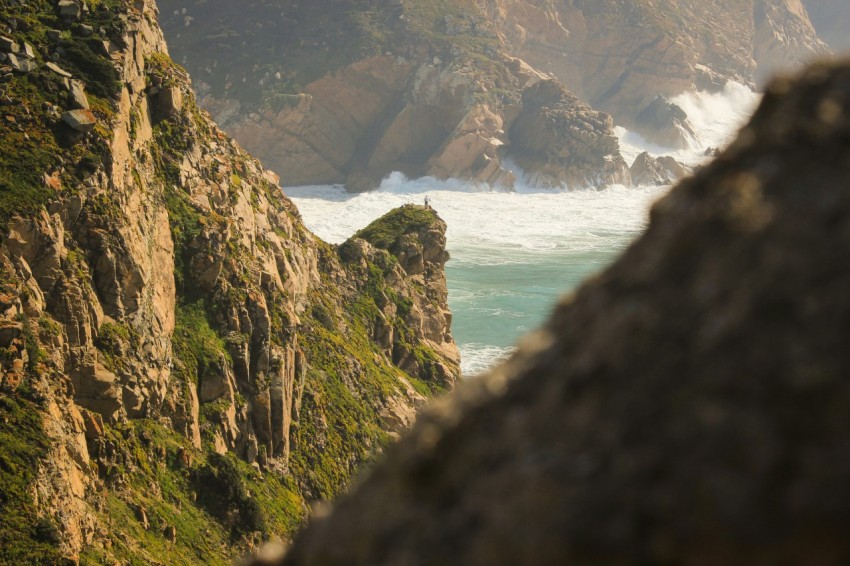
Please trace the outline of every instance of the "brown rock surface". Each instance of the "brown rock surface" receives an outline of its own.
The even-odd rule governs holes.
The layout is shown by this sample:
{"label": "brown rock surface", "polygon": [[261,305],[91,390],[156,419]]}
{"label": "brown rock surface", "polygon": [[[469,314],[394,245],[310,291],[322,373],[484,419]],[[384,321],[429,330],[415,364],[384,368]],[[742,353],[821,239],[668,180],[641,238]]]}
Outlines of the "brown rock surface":
{"label": "brown rock surface", "polygon": [[631,184],[628,167],[620,154],[618,141],[612,132],[613,122],[610,116],[593,110],[555,81],[550,80],[539,82],[525,91],[522,101],[523,108],[510,133],[512,153],[518,163],[525,171],[532,184],[541,186],[578,188],[593,187],[609,184]]}
{"label": "brown rock surface", "polygon": [[[451,335],[445,287],[445,224],[432,213],[418,231],[392,225],[404,239],[401,264],[388,251],[372,247],[357,266],[344,262],[338,248],[321,241],[304,227],[297,209],[276,184],[279,179],[224,134],[196,104],[186,72],[168,58],[152,1],[78,9],[80,22],[113,43],[108,55],[88,38],[55,53],[56,64],[79,71],[73,62],[83,60],[92,105],[67,114],[92,117],[87,133],[67,143],[71,129],[58,125],[52,107],[67,100],[66,78],[50,70],[34,82],[22,75],[7,74],[4,107],[13,119],[0,124],[13,143],[0,144],[0,342],[0,399],[23,400],[35,415],[39,454],[23,459],[14,445],[0,442],[0,461],[32,472],[13,496],[33,510],[30,518],[56,530],[49,547],[69,559],[95,563],[119,561],[221,563],[242,552],[266,533],[289,538],[314,500],[329,499],[344,488],[361,465],[374,460],[392,437],[411,424],[424,399],[451,388],[459,375],[459,356]],[[50,37],[76,37],[76,24],[55,18],[56,3],[16,3],[0,7],[3,34],[20,43],[27,39],[39,53],[51,53]],[[236,493],[225,505],[249,507],[261,519],[230,536],[227,507],[214,518],[197,495],[207,489],[197,472],[217,452],[231,466],[227,480]],[[0,538],[32,553],[19,560],[2,543],[0,562],[57,563],[39,556],[42,541],[28,523],[9,519],[6,505],[0,506]],[[122,511],[145,506],[151,529],[112,528]],[[350,121],[369,120],[369,108],[351,108]],[[376,77],[394,75],[391,68],[370,67]],[[28,21],[13,30],[6,22]],[[62,29],[47,31],[45,21]]]}
{"label": "brown rock surface", "polygon": [[556,2],[552,0],[495,0],[488,3],[490,18],[494,20],[508,52],[527,61],[530,65],[559,79],[581,98],[596,108],[613,114],[620,124],[630,126],[635,116],[659,95],[670,97],[697,87],[706,88],[706,71],[720,87],[728,78],[751,84],[764,81],[771,72],[792,67],[826,52],[799,0],[712,0],[700,2],[685,2],[677,0],[641,1],[624,4],[616,0]]}
{"label": "brown rock surface", "polygon": [[659,95],[645,108],[636,117],[634,123],[634,130],[645,138],[649,142],[673,149],[687,149],[695,145],[697,135],[685,112],[682,108]]}
{"label": "brown rock surface", "polygon": [[630,169],[631,178],[634,185],[639,186],[654,185],[658,186],[671,184],[685,177],[689,172],[688,168],[669,156],[665,156],[654,158],[646,151],[637,156]]}
{"label": "brown rock surface", "polygon": [[646,563],[709,564],[843,564],[850,560],[850,433],[847,331],[850,325],[850,198],[847,159],[850,131],[850,66],[810,68],[799,80],[774,82],[754,118],[728,150],[654,206],[648,231],[612,267],[560,304],[544,328],[526,339],[516,356],[488,376],[466,384],[451,398],[433,407],[362,485],[304,533],[281,564],[623,564]]}
{"label": "brown rock surface", "polygon": [[[200,82],[201,100],[225,128],[280,174],[284,185],[343,183],[354,193],[375,188],[386,175],[396,170],[412,177],[428,175],[440,178],[455,177],[512,188],[515,178],[502,161],[512,153],[507,134],[518,114],[523,91],[539,81],[551,78],[519,59],[505,54],[500,48],[492,24],[487,21],[482,7],[453,0],[450,7],[437,8],[430,3],[389,2],[401,15],[389,22],[383,33],[382,55],[371,55],[343,65],[338,62],[351,56],[344,45],[346,37],[355,43],[359,24],[353,22],[330,41],[340,55],[308,70],[295,63],[292,74],[313,75],[316,69],[327,68],[325,75],[306,84],[298,94],[270,95],[262,104],[249,100],[265,89],[274,93],[273,87],[234,89],[205,67],[197,72],[212,84]],[[543,153],[538,158],[548,168],[539,176],[543,185],[559,184],[564,178],[585,187],[613,174],[608,169],[575,173],[564,160],[553,160]],[[178,46],[200,40],[197,31],[175,30],[173,36]],[[234,19],[248,21],[269,8],[261,6],[232,15]],[[286,46],[290,40],[270,38],[274,48],[294,55],[301,47]],[[303,15],[308,9],[288,6],[270,17]],[[324,20],[314,14],[295,35]],[[608,163],[599,154],[577,168]],[[559,143],[572,144],[577,137],[558,132]],[[341,7],[340,22],[358,10],[348,6]],[[595,150],[582,140],[574,153],[580,154]],[[182,14],[165,20],[170,27],[185,21]],[[212,0],[218,12],[232,10],[217,0]],[[584,121],[572,121],[570,128],[592,127]],[[196,51],[186,56],[190,62],[202,59]],[[179,0],[164,3],[165,7],[182,7]],[[376,0],[358,8],[365,11],[376,3],[388,3]],[[283,80],[263,76],[261,84]],[[284,17],[283,26],[291,25],[293,20]],[[208,25],[212,25],[204,15],[199,16]],[[194,39],[182,39],[188,32]]]}
{"label": "brown rock surface", "polygon": [[[523,90],[540,80],[554,79],[593,107],[611,114],[621,126],[636,127],[635,118],[660,95],[670,97],[696,89],[720,89],[730,78],[753,86],[777,69],[790,67],[825,52],[799,0],[650,1],[510,0],[419,2],[376,0],[342,4],[318,0],[307,5],[256,3],[245,9],[224,1],[161,0],[172,46],[200,81],[202,103],[225,128],[281,175],[284,184],[343,183],[354,192],[375,188],[386,174],[396,169],[410,176],[450,176],[510,186],[514,178],[501,162],[514,151],[503,133],[512,127]],[[543,152],[527,163],[532,180],[539,178],[545,187],[566,179],[592,185],[603,179],[620,176],[618,165],[577,172]],[[675,148],[685,146],[689,136],[686,119],[641,129],[645,136]],[[485,107],[504,125],[471,129],[467,119]],[[556,133],[560,144],[574,139],[567,130]],[[207,40],[213,29],[222,42],[211,47]],[[534,115],[533,109],[521,115],[520,122]],[[603,153],[577,167],[585,169]],[[589,148],[580,146],[568,153],[581,153]],[[339,15],[329,21],[328,9]]]}

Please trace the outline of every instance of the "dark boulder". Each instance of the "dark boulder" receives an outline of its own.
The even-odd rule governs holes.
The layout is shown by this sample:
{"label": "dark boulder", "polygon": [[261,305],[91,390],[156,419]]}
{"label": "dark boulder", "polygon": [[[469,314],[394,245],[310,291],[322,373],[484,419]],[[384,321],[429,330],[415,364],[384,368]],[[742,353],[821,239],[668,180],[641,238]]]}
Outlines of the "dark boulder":
{"label": "dark boulder", "polygon": [[631,185],[628,167],[620,153],[618,140],[613,132],[613,119],[608,115],[594,110],[554,80],[543,80],[523,91],[522,109],[510,132],[511,156],[527,173],[527,179],[532,185],[553,188],[583,188],[614,184]]}
{"label": "dark boulder", "polygon": [[634,130],[644,137],[647,141],[667,147],[677,149],[688,149],[696,140],[696,134],[684,110],[676,104],[669,102],[664,96],[657,96],[646,108],[639,113],[635,120]]}
{"label": "dark boulder", "polygon": [[648,152],[642,152],[635,160],[630,168],[630,172],[633,184],[637,186],[655,186],[669,185],[685,177],[691,171],[688,167],[677,161],[672,156],[664,156],[656,158],[652,157]]}

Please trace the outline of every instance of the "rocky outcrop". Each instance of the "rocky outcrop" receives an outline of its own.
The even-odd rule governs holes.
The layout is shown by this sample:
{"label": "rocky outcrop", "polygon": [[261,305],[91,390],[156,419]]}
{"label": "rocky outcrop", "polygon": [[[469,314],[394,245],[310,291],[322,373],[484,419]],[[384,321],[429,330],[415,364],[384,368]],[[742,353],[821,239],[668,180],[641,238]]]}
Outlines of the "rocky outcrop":
{"label": "rocky outcrop", "polygon": [[[410,176],[456,177],[510,187],[514,178],[502,161],[516,154],[505,133],[516,127],[532,132],[525,120],[534,118],[535,108],[522,108],[523,92],[539,80],[556,80],[590,106],[610,114],[621,125],[639,130],[646,138],[673,148],[688,147],[694,136],[686,117],[661,100],[697,89],[721,89],[730,78],[750,85],[760,84],[768,74],[826,52],[799,0],[744,0],[691,3],[640,1],[625,6],[619,1],[491,0],[473,3],[455,0],[439,5],[432,0],[415,3],[380,0],[333,6],[337,17],[329,20],[323,2],[275,7],[266,3],[254,3],[248,10],[226,1],[162,0],[165,26],[180,60],[200,79],[201,105],[210,110],[223,127],[282,176],[283,184],[344,183],[353,192],[375,188],[386,174],[396,169]],[[584,126],[584,121],[560,121],[560,131],[543,135],[566,145],[567,154],[596,153],[575,163],[542,151],[525,161],[529,178],[545,186],[582,183],[593,186],[601,179],[623,176],[604,158],[619,152],[591,146],[570,131]],[[611,136],[610,127],[584,129],[584,136]],[[520,148],[524,152],[547,141],[539,139]]]}
{"label": "rocky outcrop", "polygon": [[755,32],[753,38],[753,54],[756,64],[755,79],[758,84],[762,84],[778,70],[789,70],[791,63],[802,61],[810,61],[828,53],[826,46],[817,36],[802,0],[757,0],[754,5],[754,16]]}
{"label": "rocky outcrop", "polygon": [[[3,74],[0,158],[0,348],[0,391],[38,414],[39,457],[24,461],[16,444],[1,442],[0,458],[14,469],[33,469],[30,483],[7,491],[33,512],[25,522],[9,519],[13,505],[0,507],[1,558],[24,563],[55,562],[37,554],[48,547],[70,560],[87,562],[214,563],[232,559],[264,536],[289,537],[304,518],[311,502],[330,498],[343,489],[361,465],[374,459],[390,439],[412,423],[423,400],[452,387],[459,375],[459,356],[451,336],[445,288],[445,225],[431,210],[413,226],[400,221],[387,229],[404,247],[386,252],[363,242],[366,252],[355,262],[306,230],[295,207],[278,187],[279,179],[224,134],[196,104],[185,72],[168,58],[153,2],[141,0],[127,4],[55,4],[18,2],[0,8],[4,36],[20,45],[33,37],[33,74]],[[119,530],[109,527],[119,518],[137,517]]]}
{"label": "rocky outcrop", "polygon": [[[245,121],[240,114],[225,123],[229,130],[275,169],[283,172],[283,184],[342,183],[352,192],[376,189],[382,179],[396,169],[410,176],[456,177],[497,186],[512,187],[516,177],[502,164],[505,155],[523,154],[520,164],[532,168],[531,179],[540,179],[542,186],[558,186],[567,182],[584,187],[616,175],[616,167],[603,171],[604,155],[620,156],[609,118],[601,118],[560,87],[559,99],[550,101],[554,105],[566,100],[561,111],[562,118],[543,135],[526,125],[515,138],[521,141],[516,152],[512,151],[513,135],[508,133],[519,112],[521,124],[525,116],[540,111],[539,96],[532,92],[529,105],[506,105],[503,100],[487,95],[491,89],[506,89],[524,102],[524,91],[545,77],[516,61],[510,64],[508,75],[496,79],[480,76],[469,61],[456,65],[444,64],[437,58],[425,62],[387,55],[361,60],[307,86],[301,95],[291,97],[280,109],[251,114]],[[544,148],[555,136],[566,154],[554,160]],[[219,104],[212,99],[206,103],[214,110]],[[538,163],[546,167],[537,171]]]}
{"label": "rocky outcrop", "polygon": [[617,138],[612,134],[613,122],[610,116],[594,111],[555,81],[540,81],[523,93],[522,110],[510,134],[514,158],[527,173],[530,182],[536,186],[578,188],[611,184],[631,185],[628,167],[620,154]]}
{"label": "rocky outcrop", "polygon": [[[177,13],[165,21],[189,67],[196,65],[207,83],[199,83],[203,103],[233,135],[280,173],[285,186],[312,183],[344,183],[350,191],[374,189],[393,170],[410,176],[458,177],[495,186],[512,187],[516,176],[504,164],[505,157],[514,157],[509,132],[522,111],[523,92],[539,81],[551,78],[518,59],[501,53],[492,28],[480,10],[458,2],[457,15],[434,16],[435,6],[373,1],[359,8],[342,8],[341,19],[352,18],[327,49],[351,56],[345,44],[363,41],[363,18],[351,13],[374,8],[401,13],[384,24],[386,28],[374,48],[382,53],[342,64],[337,56],[308,70],[288,57],[306,57],[287,39],[269,38],[284,63],[279,77],[263,77],[259,88],[228,88],[201,57],[181,48],[202,41],[204,27],[185,29],[186,15],[197,12],[192,4],[176,0],[163,4]],[[563,155],[556,159],[543,151],[525,162],[545,164],[546,170],[531,171],[530,179],[540,179],[543,185],[595,186],[603,179],[617,175],[616,166],[603,169],[605,155],[619,156],[618,146],[597,148],[587,139],[614,136],[606,119],[577,119],[572,113],[557,125],[569,130],[545,133],[566,145],[564,153],[577,156],[575,163]],[[295,5],[278,14],[265,14],[286,27],[298,19],[306,30],[324,19]],[[287,74],[310,77],[323,68],[323,75],[290,94],[260,96],[257,91],[272,92]],[[232,16],[238,21],[250,20],[265,9],[258,7],[256,13],[244,10]],[[534,146],[542,147],[547,140],[525,140],[524,155]],[[202,26],[212,25],[205,9],[197,14]],[[215,3],[218,14],[232,10],[224,2]],[[584,107],[580,111],[588,116],[594,113]],[[526,115],[539,109],[526,108]]]}
{"label": "rocky outcrop", "polygon": [[[444,267],[449,258],[445,237],[446,225],[431,208],[412,205],[405,205],[370,224],[341,246],[342,256],[348,261],[356,261],[361,269],[366,269],[369,264],[380,265],[386,264],[386,250],[391,260],[387,265],[384,277],[392,298],[382,295],[376,303],[381,312],[375,323],[374,338],[396,365],[412,375],[427,375],[429,380],[451,387],[455,380],[460,355],[449,331],[452,315],[448,308],[448,291],[444,274]],[[398,331],[401,326],[392,322],[398,318],[420,338],[416,341],[411,341],[411,335]]]}
{"label": "rocky outcrop", "polygon": [[630,173],[633,184],[637,186],[656,186],[669,185],[682,179],[690,173],[689,168],[678,162],[671,156],[663,156],[656,158],[652,157],[648,152],[644,152],[637,156],[630,169]]}
{"label": "rocky outcrop", "polygon": [[515,356],[488,376],[467,384],[430,411],[359,488],[303,534],[281,564],[434,564],[697,563],[845,563],[850,556],[847,478],[850,428],[844,407],[850,398],[846,369],[850,361],[840,330],[850,318],[845,289],[850,282],[850,198],[845,157],[850,126],[850,66],[810,68],[799,80],[773,82],[754,118],[725,153],[654,206],[648,230],[614,265],[560,304],[544,328],[527,338]]}
{"label": "rocky outcrop", "polygon": [[634,127],[635,131],[643,136],[648,142],[675,149],[687,149],[696,145],[697,135],[688,119],[686,112],[680,107],[659,95],[635,117]]}
{"label": "rocky outcrop", "polygon": [[826,52],[799,0],[739,0],[732,3],[715,1],[695,3],[671,2],[635,2],[626,7],[614,0],[593,3],[513,0],[494,0],[490,5],[489,17],[493,18],[509,52],[562,81],[581,98],[596,108],[611,113],[620,124],[631,127],[636,116],[660,95],[668,98],[695,88],[716,88],[731,79],[750,84],[761,82],[772,72],[793,66]]}

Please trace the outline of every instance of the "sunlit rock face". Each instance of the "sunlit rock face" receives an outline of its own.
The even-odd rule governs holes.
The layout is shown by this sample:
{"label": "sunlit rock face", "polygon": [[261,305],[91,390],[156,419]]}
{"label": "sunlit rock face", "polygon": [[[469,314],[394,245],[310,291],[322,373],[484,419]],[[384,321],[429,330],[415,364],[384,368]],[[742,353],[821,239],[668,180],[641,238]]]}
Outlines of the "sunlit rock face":
{"label": "sunlit rock face", "polygon": [[[266,536],[290,537],[305,519],[310,501],[331,498],[414,421],[418,407],[429,397],[451,388],[459,377],[459,354],[451,333],[445,276],[445,224],[430,207],[413,206],[398,216],[374,222],[384,240],[375,243],[355,236],[349,244],[361,253],[348,255],[309,232],[274,174],[225,134],[197,105],[187,72],[169,58],[153,1],[7,2],[0,4],[0,66],[3,70],[0,130],[0,465],[0,541],[2,563],[226,563]],[[9,65],[12,50],[28,62],[25,69]],[[121,516],[126,528],[111,528]]]}
{"label": "sunlit rock face", "polygon": [[375,0],[353,4],[334,2],[255,2],[246,7],[222,0],[199,3],[191,0],[161,0],[162,19],[175,56],[192,71],[202,102],[224,128],[281,175],[284,185],[343,183],[353,192],[373,189],[393,170],[412,176],[453,177],[510,188],[515,178],[503,158],[513,157],[528,169],[528,178],[541,186],[566,185],[575,188],[629,180],[626,170],[617,163],[619,148],[587,143],[588,137],[611,136],[610,129],[586,120],[560,120],[556,137],[566,154],[578,156],[575,162],[540,151],[529,156],[529,144],[512,147],[511,129],[537,130],[535,108],[526,106],[526,90],[541,80],[555,80],[593,109],[607,113],[620,125],[638,130],[646,137],[673,148],[686,147],[693,136],[686,117],[653,125],[637,119],[660,97],[670,98],[687,91],[721,89],[728,79],[759,87],[773,71],[798,65],[826,51],[799,0],[748,0],[696,2],[510,0],[423,2]]}

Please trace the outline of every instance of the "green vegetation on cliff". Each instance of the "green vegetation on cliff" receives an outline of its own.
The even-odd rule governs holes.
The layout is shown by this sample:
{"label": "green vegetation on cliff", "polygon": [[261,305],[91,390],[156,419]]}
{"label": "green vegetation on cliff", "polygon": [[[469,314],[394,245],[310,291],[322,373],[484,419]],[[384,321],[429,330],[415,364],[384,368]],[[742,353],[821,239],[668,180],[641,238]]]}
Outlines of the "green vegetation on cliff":
{"label": "green vegetation on cliff", "polygon": [[[184,63],[196,69],[201,57],[211,56],[217,63],[215,72],[198,72],[196,77],[211,86],[218,96],[235,87],[241,90],[250,104],[281,104],[287,94],[297,93],[307,84],[334,70],[367,56],[379,54],[395,41],[391,35],[397,30],[401,7],[397,0],[375,0],[335,2],[331,7],[325,2],[279,2],[268,0],[253,0],[245,4],[219,0],[192,5],[176,0],[160,1],[163,26],[176,31],[172,41],[199,48],[204,54],[191,55]],[[248,28],[239,23],[248,11],[255,22]],[[259,61],[256,56],[258,52],[264,54]],[[242,79],[249,81],[247,89]]]}
{"label": "green vegetation on cliff", "polygon": [[0,564],[42,564],[46,565],[62,563],[56,547],[60,534],[52,519],[39,514],[32,498],[35,480],[43,459],[47,456],[50,444],[42,425],[39,407],[33,402],[21,396],[9,396],[0,392]]}
{"label": "green vegetation on cliff", "polygon": [[497,40],[471,0],[390,0],[283,2],[256,0],[246,3],[212,0],[201,4],[178,0],[160,0],[162,23],[169,35],[169,42],[186,57],[181,61],[193,71],[194,76],[210,86],[216,97],[230,96],[251,107],[262,106],[279,109],[311,82],[363,58],[388,52],[415,59],[422,48],[448,58],[452,52],[475,57],[480,64],[496,55]]}
{"label": "green vegetation on cliff", "polygon": [[[416,326],[405,321],[424,285],[399,282],[398,262],[389,253],[371,248],[365,263],[347,264],[337,248],[315,239],[300,222],[299,213],[260,164],[227,138],[196,105],[184,70],[163,54],[150,3],[90,2],[78,20],[60,20],[53,2],[34,0],[26,5],[0,8],[5,22],[13,11],[22,23],[15,40],[31,42],[38,55],[35,70],[0,77],[0,93],[16,103],[0,105],[0,133],[16,145],[0,144],[0,222],[18,215],[22,233],[0,242],[11,285],[0,296],[0,323],[10,344],[0,372],[0,562],[57,563],[61,555],[84,564],[225,564],[266,539],[289,540],[304,523],[311,502],[335,498],[411,419],[415,406],[439,388],[421,363],[401,367],[385,334],[395,334],[417,363],[426,360]],[[74,134],[60,117],[71,103],[61,75],[45,67],[50,59],[86,82],[86,98],[98,122],[91,132]],[[408,210],[372,230],[374,239],[398,240],[401,235],[426,229],[437,216]],[[365,52],[380,52],[382,21],[389,15],[377,9],[367,17],[357,12]],[[34,486],[39,469],[51,476],[35,498]]]}
{"label": "green vegetation on cliff", "polygon": [[[42,64],[49,60],[36,50],[37,69],[26,73],[9,73],[0,80],[0,167],[0,225],[4,226],[14,213],[35,213],[57,192],[45,182],[45,176],[55,175],[64,191],[82,182],[100,165],[106,154],[106,145],[109,134],[104,123],[113,116],[115,98],[120,85],[115,67],[98,49],[103,50],[103,41],[122,32],[124,22],[110,8],[119,4],[111,1],[85,15],[76,27],[62,33],[56,42],[48,38],[48,31],[66,27],[57,14],[53,4],[43,0],[35,0],[24,5],[6,4],[0,8],[0,22],[8,23],[14,20],[17,31],[13,38],[21,45],[49,46],[58,66],[85,81],[91,108],[100,125],[82,139],[59,119],[66,106],[67,93],[61,76]],[[84,36],[79,25],[91,25],[95,32]]]}
{"label": "green vegetation on cliff", "polygon": [[436,212],[432,209],[416,205],[405,205],[391,211],[382,217],[376,220],[357,233],[355,237],[362,238],[380,249],[388,249],[402,235],[423,230],[433,226],[437,219]]}

